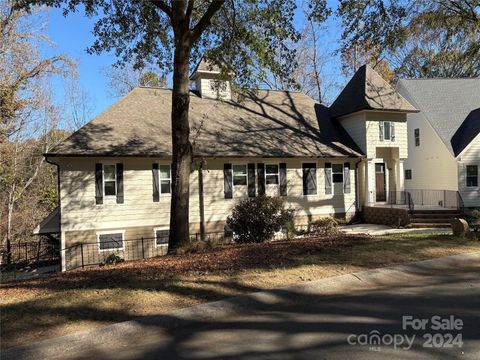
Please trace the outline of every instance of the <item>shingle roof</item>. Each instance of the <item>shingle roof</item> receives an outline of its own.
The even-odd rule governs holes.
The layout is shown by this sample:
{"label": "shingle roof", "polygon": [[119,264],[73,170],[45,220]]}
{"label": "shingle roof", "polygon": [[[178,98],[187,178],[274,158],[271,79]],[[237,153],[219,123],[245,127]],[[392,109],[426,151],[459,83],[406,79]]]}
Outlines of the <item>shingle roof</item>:
{"label": "shingle roof", "polygon": [[331,106],[330,111],[331,116],[335,118],[363,110],[376,110],[406,112],[418,112],[413,105],[412,105],[404,98],[374,70],[368,64],[360,67]]}
{"label": "shingle roof", "polygon": [[[353,157],[362,156],[361,152],[339,124],[330,120],[327,109],[302,93],[260,90],[256,92],[248,91],[244,101],[224,101],[201,98],[192,92],[190,98],[191,139],[194,150],[194,156],[213,157]],[[144,156],[167,157],[171,156],[171,89],[136,88],[135,89],[53,149],[48,155],[79,156]]]}
{"label": "shingle roof", "polygon": [[403,79],[399,81],[399,89],[403,94],[414,102],[445,144],[450,152],[455,156],[461,153],[466,146],[480,133],[480,79],[423,79],[409,80]]}

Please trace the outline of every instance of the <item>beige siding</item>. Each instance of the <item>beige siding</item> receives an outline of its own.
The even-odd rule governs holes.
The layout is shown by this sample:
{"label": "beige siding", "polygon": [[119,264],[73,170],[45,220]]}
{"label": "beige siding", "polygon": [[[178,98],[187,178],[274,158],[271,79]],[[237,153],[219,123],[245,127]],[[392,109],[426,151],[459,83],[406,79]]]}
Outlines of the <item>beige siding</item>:
{"label": "beige siding", "polygon": [[480,135],[477,136],[469,145],[460,155],[458,159],[458,187],[466,207],[480,207],[480,187],[466,187],[466,165],[477,165],[480,173]]}
{"label": "beige siding", "polygon": [[357,113],[345,116],[339,119],[341,124],[362,151],[363,153],[367,154],[366,131],[366,127],[365,112],[357,112]]}
{"label": "beige siding", "polygon": [[208,76],[204,74],[202,77],[196,80],[195,84],[196,88],[200,93],[202,97],[216,99],[220,97],[226,100],[231,100],[231,90],[229,81],[225,81],[226,88],[225,91],[221,91],[218,89],[212,89],[210,85],[210,80],[215,80],[215,75]]}
{"label": "beige siding", "polygon": [[[147,229],[153,234],[153,227],[169,226],[170,197],[160,195],[160,202],[152,202],[152,162],[165,163],[167,162],[153,159],[125,158],[114,159],[113,163],[122,162],[124,166],[124,204],[116,204],[115,198],[104,198],[104,205],[95,205],[95,186],[94,171],[96,162],[107,163],[111,159],[93,158],[64,158],[59,161],[61,168],[61,223],[65,246],[77,241],[86,242],[86,236],[75,234],[89,234],[88,237],[92,237],[93,231],[127,229],[126,238],[137,234],[128,229]],[[325,195],[324,160],[318,161],[317,177],[318,194],[313,196],[303,196],[301,159],[256,159],[250,162],[274,163],[287,162],[287,172],[288,194],[286,198],[287,205],[295,208],[299,217],[313,217],[339,213],[355,213],[355,190],[354,161],[352,161],[350,174],[351,194]],[[209,159],[206,164],[204,172],[204,208],[207,231],[223,229],[223,224],[235,203],[246,196],[246,192],[242,197],[241,191],[236,189],[234,199],[224,199],[224,187],[223,166],[225,162],[234,163],[246,163],[245,159]],[[199,215],[198,172],[194,171],[191,175],[190,218],[192,231],[198,231]],[[343,160],[328,160],[333,163],[343,163]],[[267,190],[275,192],[274,188]],[[309,162],[315,160],[304,159]]]}
{"label": "beige siding", "polygon": [[[458,190],[457,169],[457,162],[422,113],[408,115],[409,156],[405,163],[404,168],[412,171],[412,180],[405,180],[405,189],[411,189],[448,190]],[[418,128],[420,132],[420,146],[415,146],[414,132]]]}
{"label": "beige siding", "polygon": [[[366,133],[367,153],[366,151],[367,158],[377,158],[377,148],[398,148],[400,158],[408,158],[408,144],[406,114],[383,112],[366,112]],[[395,122],[395,141],[380,141],[379,136],[379,121],[390,121]]]}

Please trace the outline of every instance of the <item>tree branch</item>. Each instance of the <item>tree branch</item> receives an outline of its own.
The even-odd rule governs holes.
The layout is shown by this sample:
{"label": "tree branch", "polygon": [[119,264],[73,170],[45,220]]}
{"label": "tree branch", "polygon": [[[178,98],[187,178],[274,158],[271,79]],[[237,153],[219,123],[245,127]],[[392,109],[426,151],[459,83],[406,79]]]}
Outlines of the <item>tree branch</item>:
{"label": "tree branch", "polygon": [[225,0],[214,0],[209,6],[205,13],[196,25],[191,31],[191,42],[192,44],[196,42],[203,32],[210,24],[213,17],[222,6],[225,2]]}
{"label": "tree branch", "polygon": [[153,4],[154,5],[162,11],[170,18],[172,18],[172,8],[166,4],[163,0],[150,0]]}

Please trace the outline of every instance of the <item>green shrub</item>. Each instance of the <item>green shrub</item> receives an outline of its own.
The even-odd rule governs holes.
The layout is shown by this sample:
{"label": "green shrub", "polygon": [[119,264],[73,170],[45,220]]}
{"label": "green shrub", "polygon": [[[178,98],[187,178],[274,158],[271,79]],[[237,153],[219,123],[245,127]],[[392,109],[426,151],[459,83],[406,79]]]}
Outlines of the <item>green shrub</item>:
{"label": "green shrub", "polygon": [[100,266],[111,265],[113,265],[124,262],[125,260],[119,256],[115,254],[109,254],[101,264],[100,262]]}
{"label": "green shrub", "polygon": [[321,235],[334,235],[338,233],[338,227],[339,223],[338,222],[335,218],[331,217],[325,217],[311,223],[310,225],[310,229],[313,233]]}
{"label": "green shrub", "polygon": [[285,209],[284,201],[281,198],[262,195],[254,198],[249,198],[241,201],[233,208],[232,213],[227,219],[227,225],[235,234],[234,238],[235,242],[242,243],[258,243],[270,240],[274,236],[275,232],[287,227],[289,223],[293,223],[294,209]]}

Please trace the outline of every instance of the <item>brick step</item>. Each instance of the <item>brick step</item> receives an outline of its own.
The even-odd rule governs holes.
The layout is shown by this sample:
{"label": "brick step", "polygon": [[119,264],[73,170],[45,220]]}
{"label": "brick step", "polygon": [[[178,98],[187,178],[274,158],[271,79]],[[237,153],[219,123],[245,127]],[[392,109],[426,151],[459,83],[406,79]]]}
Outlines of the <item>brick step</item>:
{"label": "brick step", "polygon": [[448,223],[413,223],[410,225],[414,228],[451,228],[451,225]]}
{"label": "brick step", "polygon": [[450,219],[456,217],[461,217],[461,214],[459,213],[455,214],[447,213],[427,214],[423,214],[413,213],[413,218],[418,218],[425,219],[429,218],[440,219],[440,218],[445,219]]}
{"label": "brick step", "polygon": [[460,211],[455,209],[445,209],[443,210],[415,210],[414,209],[413,214],[452,214],[456,215],[460,214]]}
{"label": "brick step", "polygon": [[445,223],[449,222],[451,218],[419,218],[415,217],[411,219],[412,224],[413,223]]}

